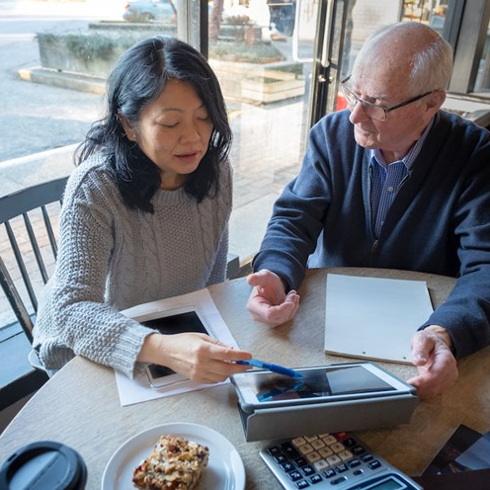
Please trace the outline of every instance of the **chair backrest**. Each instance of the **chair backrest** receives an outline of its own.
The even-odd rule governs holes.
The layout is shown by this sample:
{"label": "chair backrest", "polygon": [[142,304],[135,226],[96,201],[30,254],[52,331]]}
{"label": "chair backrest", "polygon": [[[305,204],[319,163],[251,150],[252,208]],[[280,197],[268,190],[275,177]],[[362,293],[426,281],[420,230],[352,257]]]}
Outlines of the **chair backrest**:
{"label": "chair backrest", "polygon": [[0,236],[0,246],[0,282],[12,311],[7,313],[5,301],[0,306],[0,327],[9,324],[8,315],[13,313],[30,342],[32,342],[33,319],[37,311],[37,298],[38,294],[54,270],[57,252],[57,234],[59,213],[62,199],[68,176],[26,188],[0,198],[0,225],[4,225],[3,236]]}

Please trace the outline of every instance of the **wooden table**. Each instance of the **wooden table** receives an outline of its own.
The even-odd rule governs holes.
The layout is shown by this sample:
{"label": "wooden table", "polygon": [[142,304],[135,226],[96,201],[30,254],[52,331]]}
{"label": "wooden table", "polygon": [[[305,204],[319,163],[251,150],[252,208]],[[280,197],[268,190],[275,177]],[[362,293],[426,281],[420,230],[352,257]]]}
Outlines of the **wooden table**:
{"label": "wooden table", "polygon": [[[222,433],[237,449],[245,465],[248,490],[272,490],[281,488],[259,457],[259,452],[269,441],[246,443],[238,413],[236,393],[230,384],[124,407],[120,406],[113,370],[77,357],[56,374],[25,406],[0,437],[0,463],[21,446],[38,440],[55,440],[71,446],[81,454],[88,467],[87,489],[99,489],[104,468],[111,456],[124,441],[145,429],[166,423],[189,422],[205,425]],[[256,357],[293,366],[309,366],[352,361],[348,359],[324,355],[325,278],[328,272],[356,275],[421,280],[427,281],[434,307],[444,301],[454,285],[454,279],[440,276],[401,271],[343,268],[310,270],[300,289],[301,305],[294,321],[275,329],[253,322],[245,306],[251,289],[242,278],[210,287],[212,297],[240,347],[250,350]],[[358,432],[357,436],[396,467],[412,476],[419,475],[460,423],[482,432],[490,430],[490,352],[487,348],[459,362],[460,377],[455,386],[442,395],[419,404],[409,424],[389,429]],[[379,363],[384,368],[405,380],[416,372],[413,366]]]}

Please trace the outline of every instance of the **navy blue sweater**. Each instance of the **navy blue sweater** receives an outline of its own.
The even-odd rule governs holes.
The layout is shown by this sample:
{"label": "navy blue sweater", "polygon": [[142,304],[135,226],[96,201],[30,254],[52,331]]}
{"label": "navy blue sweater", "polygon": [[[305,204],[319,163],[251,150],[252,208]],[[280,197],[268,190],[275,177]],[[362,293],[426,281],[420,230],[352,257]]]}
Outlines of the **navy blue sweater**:
{"label": "navy blue sweater", "polygon": [[371,152],[356,143],[352,124],[348,120],[349,110],[323,117],[310,131],[309,144],[300,173],[285,189],[277,201],[260,250],[254,261],[254,270],[269,269],[284,278],[295,290],[303,280],[305,267],[332,267],[337,266],[387,268],[418,271],[457,277],[456,286],[445,303],[438,308],[421,328],[431,324],[441,325],[447,329],[453,339],[457,358],[484,348],[490,341],[490,132],[454,115],[440,111],[420,152],[413,165],[410,177],[401,185],[385,219],[380,235],[376,241],[373,231],[370,201],[371,176],[369,163]]}

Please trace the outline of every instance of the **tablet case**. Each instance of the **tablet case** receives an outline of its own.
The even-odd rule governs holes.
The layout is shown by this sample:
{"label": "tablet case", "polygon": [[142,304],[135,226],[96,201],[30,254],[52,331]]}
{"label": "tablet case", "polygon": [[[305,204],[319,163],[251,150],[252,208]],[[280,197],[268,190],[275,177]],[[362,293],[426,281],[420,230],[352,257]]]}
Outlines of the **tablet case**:
{"label": "tablet case", "polygon": [[425,281],[419,281],[350,276],[329,273],[327,277],[324,349],[326,353],[356,358],[403,363],[411,363],[411,337],[433,312],[430,296]]}
{"label": "tablet case", "polygon": [[399,395],[383,396],[345,401],[273,408],[256,409],[252,412],[246,412],[238,405],[246,440],[247,442],[269,439],[282,439],[328,432],[354,431],[389,427],[404,423],[408,423],[418,403],[418,397],[408,392]]}

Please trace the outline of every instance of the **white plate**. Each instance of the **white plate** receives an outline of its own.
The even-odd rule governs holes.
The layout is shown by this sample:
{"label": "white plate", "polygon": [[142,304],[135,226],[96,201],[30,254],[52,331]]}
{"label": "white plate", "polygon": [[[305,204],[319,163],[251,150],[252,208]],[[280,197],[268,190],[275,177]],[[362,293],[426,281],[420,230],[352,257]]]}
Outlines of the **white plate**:
{"label": "white plate", "polygon": [[210,451],[209,463],[198,490],[245,490],[245,470],[239,454],[232,444],[221,434],[205,426],[188,423],[171,423],[151,428],[140,433],[125,442],[113,455],[105,468],[102,480],[102,490],[132,490],[132,475],[134,470],[149,454],[161,435],[167,434],[179,436],[207,446]]}

